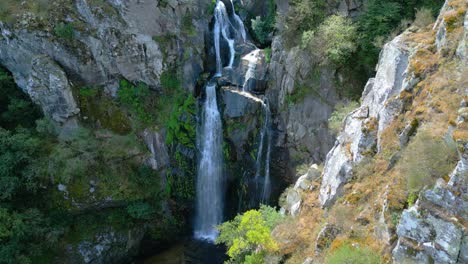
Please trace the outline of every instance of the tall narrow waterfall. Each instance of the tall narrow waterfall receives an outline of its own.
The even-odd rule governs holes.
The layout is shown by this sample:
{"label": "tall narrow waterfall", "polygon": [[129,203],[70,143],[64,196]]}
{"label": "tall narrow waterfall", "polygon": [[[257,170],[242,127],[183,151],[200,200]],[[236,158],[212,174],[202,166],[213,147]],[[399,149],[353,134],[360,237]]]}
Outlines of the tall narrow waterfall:
{"label": "tall narrow waterfall", "polygon": [[265,114],[265,128],[264,128],[267,132],[267,150],[265,162],[265,168],[263,188],[262,193],[262,197],[261,202],[264,204],[268,204],[271,192],[270,166],[272,141],[273,140],[272,133],[271,118],[271,114],[268,100],[266,99],[264,105],[263,103]]}
{"label": "tall narrow waterfall", "polygon": [[[258,194],[259,196],[258,201],[265,204],[268,203],[271,191],[270,169],[271,149],[272,138],[271,123],[271,114],[268,101],[266,99],[263,104],[264,114],[264,125],[261,131],[256,163],[256,171],[255,180],[258,186],[260,182],[262,183],[261,194],[260,192],[260,188],[258,188],[259,193]],[[266,144],[266,151],[265,148],[265,142]]]}
{"label": "tall narrow waterfall", "polygon": [[216,84],[208,84],[206,87],[206,99],[203,109],[200,132],[198,140],[201,151],[201,157],[198,168],[196,216],[195,225],[195,237],[198,239],[204,239],[214,241],[217,235],[216,226],[222,222],[223,218],[223,187],[222,158],[222,132],[221,119],[217,104],[216,91]]}
{"label": "tall narrow waterfall", "polygon": [[[223,218],[224,196],[224,188],[222,148],[222,131],[221,116],[217,106],[216,89],[216,83],[211,82],[206,85],[206,99],[204,103],[197,141],[201,154],[199,161],[197,177],[197,194],[195,228],[195,238],[214,241],[217,236],[216,226],[222,222]],[[235,59],[235,46],[236,34],[240,34],[245,42],[246,34],[244,26],[240,18],[235,13],[233,5],[233,12],[232,16],[237,25],[236,27],[231,22],[230,17],[223,2],[218,0],[214,12],[214,16],[215,22],[213,31],[216,56],[216,70],[215,77],[220,77],[222,74],[223,63],[221,53],[221,38],[226,41],[229,47],[229,62],[228,67],[232,67]]]}

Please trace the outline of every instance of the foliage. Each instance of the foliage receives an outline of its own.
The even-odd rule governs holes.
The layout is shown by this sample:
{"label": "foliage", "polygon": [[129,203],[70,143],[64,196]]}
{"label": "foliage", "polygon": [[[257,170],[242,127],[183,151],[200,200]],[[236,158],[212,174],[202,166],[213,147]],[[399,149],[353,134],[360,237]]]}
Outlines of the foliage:
{"label": "foliage", "polygon": [[286,44],[289,46],[293,46],[299,41],[301,37],[303,32],[316,28],[325,18],[326,12],[323,11],[327,9],[327,1],[323,0],[291,0],[290,3],[290,8],[287,16],[283,18],[285,23],[284,38],[287,42]]}
{"label": "foliage", "polygon": [[264,49],[265,57],[265,61],[268,65],[269,64],[271,60],[272,50],[271,48],[266,48]]}
{"label": "foliage", "polygon": [[50,231],[49,223],[42,213],[35,209],[28,209],[22,212],[14,211],[0,207],[0,263],[31,263],[35,258],[33,257],[44,253],[45,250],[55,242],[55,236]]}
{"label": "foliage", "polygon": [[41,112],[39,108],[31,102],[30,98],[18,87],[16,85],[10,73],[0,67],[0,127],[8,129],[12,129],[18,126],[28,128],[34,127],[34,121],[41,116]]}
{"label": "foliage", "polygon": [[408,190],[411,192],[417,192],[425,186],[430,186],[434,183],[436,179],[446,176],[451,171],[455,165],[457,160],[457,156],[456,147],[444,141],[443,139],[434,137],[428,128],[422,128],[417,133],[403,152],[400,163],[400,168],[402,172],[407,178]]}
{"label": "foliage", "polygon": [[32,13],[38,17],[42,19],[48,18],[50,9],[50,0],[39,0],[29,1],[7,0],[2,0],[0,3],[0,21],[5,22],[11,24],[16,23],[17,19],[21,13],[27,11]]}
{"label": "foliage", "polygon": [[194,26],[193,25],[192,17],[190,13],[188,11],[185,16],[182,19],[182,29],[187,35],[192,36],[196,35],[196,30]]}
{"label": "foliage", "polygon": [[171,144],[175,141],[185,146],[193,148],[195,147],[195,138],[196,130],[194,124],[190,118],[183,119],[183,116],[188,114],[195,115],[195,98],[190,94],[182,103],[176,102],[177,108],[173,109],[170,117],[167,123],[167,128],[166,143]]}
{"label": "foliage", "polygon": [[207,12],[207,14],[213,14],[216,6],[217,1],[215,0],[211,0],[211,2],[208,7]]}
{"label": "foliage", "polygon": [[259,210],[250,210],[241,215],[236,216],[233,220],[224,223],[218,227],[220,234],[216,241],[217,244],[223,243],[228,246],[228,254],[232,262],[237,263],[259,263],[263,262],[263,257],[265,253],[271,253],[278,250],[278,245],[271,235],[271,230],[282,220],[283,216],[273,208],[262,205]]}
{"label": "foliage", "polygon": [[302,36],[302,44],[309,48],[310,52],[317,55],[320,60],[329,59],[327,60],[338,65],[346,64],[352,53],[356,51],[356,46],[355,42],[356,38],[356,32],[357,28],[353,25],[353,22],[349,19],[339,15],[332,15],[326,19],[318,28],[316,32],[312,31],[305,31]]}
{"label": "foliage", "polygon": [[428,8],[424,7],[422,8],[417,10],[416,13],[414,23],[412,24],[418,27],[425,27],[433,23],[434,21],[434,17],[431,10]]}
{"label": "foliage", "polygon": [[342,124],[345,118],[350,112],[359,107],[359,103],[357,102],[352,101],[346,104],[340,103],[335,106],[335,111],[334,111],[329,119],[328,125],[332,132],[337,133],[341,132]]}
{"label": "foliage", "polygon": [[27,191],[36,190],[39,186],[38,177],[33,169],[35,160],[39,156],[41,141],[31,135],[29,131],[22,129],[15,132],[8,131],[0,127],[0,200],[9,200],[19,193]]}
{"label": "foliage", "polygon": [[414,192],[413,192],[409,194],[407,200],[408,206],[412,206],[416,201],[418,198],[418,194]]}
{"label": "foliage", "polygon": [[353,246],[349,244],[345,244],[334,250],[329,252],[326,258],[325,263],[330,264],[359,264],[363,263],[370,264],[380,264],[380,258],[378,254],[370,249],[365,247]]}
{"label": "foliage", "polygon": [[69,41],[73,39],[74,35],[74,27],[72,23],[60,23],[54,27],[54,34],[58,37]]}
{"label": "foliage", "polygon": [[362,67],[368,72],[372,72],[377,61],[380,48],[381,42],[387,40],[390,34],[396,30],[395,35],[406,28],[400,26],[404,20],[411,20],[415,15],[415,11],[419,8],[424,7],[432,11],[432,15],[437,14],[444,1],[442,0],[393,0],[387,1],[371,0],[365,13],[358,18],[358,30],[359,34],[357,60]]}
{"label": "foliage", "polygon": [[145,83],[139,82],[136,86],[132,84],[126,80],[120,80],[120,88],[118,92],[119,101],[126,106],[129,107],[132,112],[136,114],[137,118],[144,124],[150,124],[153,120],[153,116],[149,113],[151,113],[152,104],[151,95],[149,88]]}
{"label": "foliage", "polygon": [[273,0],[268,0],[268,14],[264,17],[257,16],[256,18],[251,20],[252,29],[255,37],[258,42],[262,45],[266,45],[271,42],[272,36],[275,26],[276,21],[275,6]]}
{"label": "foliage", "polygon": [[132,129],[130,121],[128,116],[119,105],[117,101],[105,92],[102,87],[82,87],[79,91],[78,101],[83,123],[87,123],[91,125],[110,130],[119,134],[123,134],[124,135],[130,133]]}
{"label": "foliage", "polygon": [[307,87],[303,85],[298,85],[300,86],[296,86],[295,90],[290,94],[287,94],[285,100],[288,106],[289,105],[290,106],[296,104],[300,102],[305,98],[308,93],[309,90],[308,87]]}
{"label": "foliage", "polygon": [[134,218],[136,219],[140,219],[147,220],[152,218],[156,211],[155,210],[151,205],[146,202],[136,202],[131,204],[126,208],[126,209],[129,215]]}

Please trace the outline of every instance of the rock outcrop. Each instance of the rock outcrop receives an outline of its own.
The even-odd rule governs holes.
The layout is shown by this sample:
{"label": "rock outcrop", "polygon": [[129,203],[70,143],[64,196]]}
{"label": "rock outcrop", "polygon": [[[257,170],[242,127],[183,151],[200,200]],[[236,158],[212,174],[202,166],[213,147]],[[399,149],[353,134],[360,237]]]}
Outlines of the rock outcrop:
{"label": "rock outcrop", "polygon": [[31,99],[41,107],[45,115],[57,122],[62,123],[76,116],[79,112],[77,105],[73,96],[71,87],[68,79],[62,68],[47,56],[41,56],[32,58],[31,72],[25,88]]}
{"label": "rock outcrop", "polygon": [[397,228],[398,242],[393,251],[393,258],[396,263],[468,263],[468,254],[467,247],[468,235],[466,225],[468,219],[468,143],[466,137],[457,138],[457,133],[467,133],[468,118],[467,113],[467,102],[463,100],[458,119],[458,128],[454,134],[458,146],[460,159],[456,167],[450,175],[448,183],[441,177],[434,188],[423,191],[415,204],[411,208],[404,210]]}
{"label": "rock outcrop", "polygon": [[399,36],[389,43],[385,45],[381,53],[376,75],[368,81],[363,93],[361,107],[350,114],[345,119],[342,131],[337,140],[334,147],[328,154],[325,163],[322,184],[320,191],[320,200],[323,206],[330,206],[340,194],[342,186],[352,177],[352,168],[354,164],[360,162],[364,156],[375,153],[379,147],[379,139],[382,133],[395,118],[403,109],[403,103],[399,96],[402,91],[406,88],[403,84],[409,82],[406,74],[408,70],[409,60],[409,53],[408,48],[403,40],[403,36]]}
{"label": "rock outcrop", "polygon": [[284,194],[285,198],[284,204],[282,205],[281,212],[283,213],[287,213],[292,216],[296,216],[300,213],[301,205],[303,201],[303,194],[311,189],[313,182],[319,180],[321,172],[316,164],[313,164],[304,175],[300,176],[292,188],[287,189]]}
{"label": "rock outcrop", "polygon": [[[160,87],[160,78],[164,71],[172,70],[173,65],[181,65],[180,70],[185,87],[189,90],[193,90],[198,76],[203,70],[204,46],[204,35],[208,30],[208,15],[204,13],[210,1],[199,0],[197,4],[184,1],[170,1],[165,5],[155,1],[111,1],[103,3],[104,7],[87,0],[80,0],[69,6],[64,6],[61,14],[50,13],[58,16],[53,19],[58,22],[48,28],[66,24],[77,25],[70,28],[71,36],[59,36],[51,30],[38,30],[33,22],[37,20],[33,12],[27,13],[33,18],[20,20],[12,26],[0,22],[0,63],[12,72],[18,85],[29,93],[28,84],[33,74],[36,83],[45,83],[50,82],[43,76],[35,73],[34,65],[37,57],[48,56],[55,65],[55,72],[60,66],[74,85],[91,86],[101,86],[110,85],[122,78],[136,82],[141,81],[155,88]],[[69,104],[66,108],[73,109],[77,107],[69,100],[63,100],[60,104]],[[184,63],[176,63],[182,59]],[[61,88],[50,87],[56,90]]]}

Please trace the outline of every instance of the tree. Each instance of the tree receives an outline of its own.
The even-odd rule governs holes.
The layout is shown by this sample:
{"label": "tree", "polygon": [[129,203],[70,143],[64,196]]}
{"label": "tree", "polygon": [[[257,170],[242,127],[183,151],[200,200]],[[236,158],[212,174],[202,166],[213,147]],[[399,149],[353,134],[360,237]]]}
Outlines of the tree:
{"label": "tree", "polygon": [[5,200],[9,200],[20,192],[24,192],[34,190],[38,188],[38,178],[33,168],[34,164],[37,159],[40,152],[40,140],[34,137],[26,129],[20,129],[15,133],[6,130],[0,127],[0,201]]}
{"label": "tree", "polygon": [[271,230],[282,220],[283,216],[278,213],[275,209],[267,206],[263,206],[258,210],[250,210],[241,215],[236,216],[233,220],[224,223],[218,227],[220,234],[216,242],[218,244],[223,243],[228,246],[228,254],[232,262],[239,263],[263,263],[263,258],[266,253],[271,253],[278,250],[278,245],[271,235]]}
{"label": "tree", "polygon": [[327,60],[338,65],[346,64],[352,53],[356,51],[356,34],[357,28],[353,24],[353,22],[349,19],[339,15],[332,15],[325,20],[318,28],[316,31],[304,31],[302,38],[302,44],[309,48],[310,52],[318,56],[320,60]]}

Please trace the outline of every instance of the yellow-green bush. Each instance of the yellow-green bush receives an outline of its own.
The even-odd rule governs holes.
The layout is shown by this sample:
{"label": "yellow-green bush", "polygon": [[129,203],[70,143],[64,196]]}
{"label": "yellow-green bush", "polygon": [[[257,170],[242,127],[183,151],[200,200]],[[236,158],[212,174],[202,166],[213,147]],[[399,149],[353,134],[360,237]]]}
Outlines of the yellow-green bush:
{"label": "yellow-green bush", "polygon": [[414,136],[407,148],[403,151],[399,166],[400,166],[401,171],[407,180],[408,190],[411,192],[416,192],[425,186],[429,186],[433,184],[437,178],[445,177],[454,167],[457,160],[457,153],[454,144],[445,142],[444,139],[433,136],[429,128],[423,128]]}

